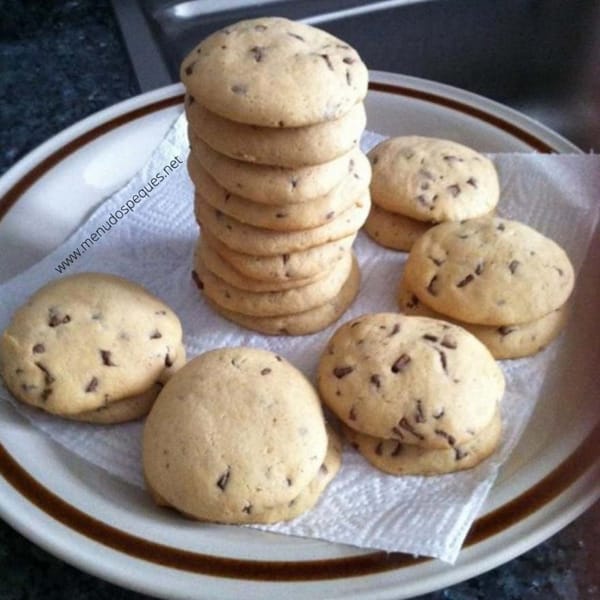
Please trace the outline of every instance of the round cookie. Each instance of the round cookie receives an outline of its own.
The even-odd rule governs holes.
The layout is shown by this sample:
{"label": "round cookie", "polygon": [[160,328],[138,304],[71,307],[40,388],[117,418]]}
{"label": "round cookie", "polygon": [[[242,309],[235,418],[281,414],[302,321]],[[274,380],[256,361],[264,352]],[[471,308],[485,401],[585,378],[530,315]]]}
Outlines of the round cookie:
{"label": "round cookie", "polygon": [[396,212],[415,219],[428,222],[457,221],[478,217],[490,212],[496,205],[499,199],[499,182],[495,167],[489,159],[470,148],[452,141],[418,136],[393,137],[379,144],[368,153],[374,171],[370,190],[377,205],[391,212]]}
{"label": "round cookie", "polygon": [[271,256],[259,256],[237,252],[228,247],[215,237],[205,228],[202,233],[202,237],[206,239],[211,247],[216,250],[221,257],[244,276],[257,280],[278,282],[297,279],[308,279],[319,276],[322,272],[326,271],[342,259],[351,248],[356,237],[356,233],[332,242],[312,247],[302,251]]}
{"label": "round cookie", "polygon": [[191,96],[187,95],[185,104],[187,117],[191,128],[197,136],[218,152],[238,160],[262,164],[289,167],[298,167],[326,163],[348,152],[357,146],[366,124],[366,112],[362,102],[358,103],[339,119],[303,127],[285,128],[259,127],[240,123],[226,119],[208,110]]}
{"label": "round cookie", "polygon": [[368,71],[355,50],[339,39],[314,27],[282,18],[273,17],[241,21],[212,34],[191,51],[181,64],[180,76],[189,93],[209,110],[234,121],[268,127],[298,127],[338,119],[366,96],[368,83]]}
{"label": "round cookie", "polygon": [[199,287],[207,297],[227,310],[257,317],[269,317],[287,315],[305,311],[322,305],[338,295],[344,284],[349,277],[354,259],[350,252],[327,276],[303,287],[274,292],[252,292],[240,289],[228,284],[209,270],[200,258],[195,264]]}
{"label": "round cookie", "polygon": [[535,320],[564,305],[574,286],[574,271],[566,253],[556,243],[530,227],[516,221],[485,217],[465,222],[445,223],[433,227],[418,240],[411,250],[404,271],[405,284],[423,302],[438,312],[464,322],[486,325],[499,325],[523,323]]}
{"label": "round cookie", "polygon": [[192,360],[170,380],[159,395],[145,423],[142,449],[144,474],[148,485],[163,502],[186,514],[199,519],[227,523],[252,522],[252,516],[293,500],[315,479],[326,455],[328,441],[321,407],[317,393],[303,374],[283,358],[268,351],[250,348],[224,348],[208,352]]}
{"label": "round cookie", "polygon": [[405,251],[409,251],[416,240],[431,227],[431,224],[398,214],[387,211],[379,207],[373,203],[368,217],[364,225],[364,229],[375,242],[385,247],[396,250]]}
{"label": "round cookie", "polygon": [[257,203],[232,193],[218,184],[203,167],[199,166],[193,159],[188,159],[188,171],[197,191],[210,206],[243,223],[258,227],[276,231],[296,231],[317,227],[325,224],[349,208],[355,200],[368,191],[370,176],[370,167],[365,155],[358,154],[353,173],[344,177],[340,183],[324,196],[301,203],[297,203],[284,206]]}
{"label": "round cookie", "polygon": [[349,427],[372,436],[386,439],[390,438],[429,448],[445,448],[463,444],[477,435],[491,420],[504,391],[504,377],[500,368],[484,345],[463,329],[442,321],[393,313],[380,313],[361,316],[343,325],[334,334],[320,360],[318,370],[318,385],[323,402]]}
{"label": "round cookie", "polygon": [[120,277],[103,273],[82,273],[55,280],[42,287],[17,311],[0,339],[0,372],[8,389],[21,401],[51,413],[68,416],[89,412],[145,392],[169,376],[176,361],[185,360],[181,325],[178,318],[168,306],[139,285]]}
{"label": "round cookie", "polygon": [[227,283],[237,288],[253,292],[268,292],[281,291],[305,286],[313,283],[329,275],[332,270],[336,266],[331,266],[327,269],[310,278],[281,280],[279,281],[263,281],[249,278],[241,274],[225,260],[218,253],[209,243],[207,236],[201,236],[195,254],[195,263],[199,260],[212,272]]}
{"label": "round cookie", "polygon": [[344,427],[344,433],[348,440],[372,465],[380,470],[393,475],[440,475],[459,471],[475,467],[494,452],[500,442],[502,427],[500,414],[498,410],[490,422],[480,433],[463,444],[449,448],[439,449],[429,449],[391,439],[381,439],[358,432],[348,427]]}
{"label": "round cookie", "polygon": [[197,194],[195,207],[199,224],[213,235],[233,250],[245,254],[253,254],[259,256],[270,256],[287,254],[304,250],[344,238],[356,233],[366,220],[370,207],[370,199],[367,191],[364,196],[356,200],[352,206],[324,225],[310,229],[290,232],[279,232],[244,224],[224,214],[219,210],[211,207]]}
{"label": "round cookie", "polygon": [[402,278],[398,290],[398,302],[400,311],[409,315],[415,315],[446,320],[464,328],[484,343],[496,359],[514,359],[532,355],[542,350],[556,338],[564,328],[569,314],[568,303],[536,320],[519,324],[510,324],[499,326],[491,326],[471,324],[451,319],[435,311],[419,300],[415,294],[408,290]]}
{"label": "round cookie", "polygon": [[250,316],[237,312],[225,309],[206,296],[207,302],[220,314],[225,318],[243,327],[268,335],[305,335],[315,333],[329,326],[340,318],[353,302],[360,288],[360,271],[358,264],[354,261],[350,275],[337,295],[324,304],[300,313],[275,317],[262,317]]}
{"label": "round cookie", "polygon": [[196,160],[219,184],[230,192],[259,203],[277,205],[300,203],[324,196],[340,183],[354,168],[354,164],[361,153],[359,149],[355,149],[328,162],[317,165],[293,168],[262,165],[236,160],[216,152],[196,136],[188,129],[192,160]]}

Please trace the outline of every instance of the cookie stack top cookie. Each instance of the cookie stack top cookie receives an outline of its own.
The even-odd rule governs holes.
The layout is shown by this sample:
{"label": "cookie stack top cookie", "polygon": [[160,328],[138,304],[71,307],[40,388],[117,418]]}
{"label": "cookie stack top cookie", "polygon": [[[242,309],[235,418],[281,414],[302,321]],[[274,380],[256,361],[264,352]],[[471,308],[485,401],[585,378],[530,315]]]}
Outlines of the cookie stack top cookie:
{"label": "cookie stack top cookie", "polygon": [[181,77],[187,91],[185,108],[189,123],[190,155],[187,168],[196,190],[195,216],[203,231],[194,262],[194,277],[212,307],[229,320],[264,333],[297,334],[314,332],[336,320],[356,297],[361,276],[350,249],[355,236],[366,219],[370,206],[371,165],[358,146],[367,119],[362,101],[367,93],[368,73],[356,51],[342,41],[321,30],[281,18],[265,18],[239,22],[207,37],[182,62]]}
{"label": "cookie stack top cookie", "polygon": [[410,313],[449,318],[466,327],[483,340],[498,358],[518,357],[534,353],[551,341],[561,330],[565,320],[566,303],[574,287],[574,271],[568,256],[558,244],[530,227],[516,221],[498,218],[484,217],[468,221],[455,223],[444,223],[432,228],[415,243],[408,258],[399,291],[401,309]]}
{"label": "cookie stack top cookie", "polygon": [[82,273],[53,281],[39,289],[13,316],[11,322],[0,338],[0,373],[7,386],[19,400],[50,413],[76,419],[97,422],[111,422],[135,419],[148,411],[160,387],[185,360],[181,322],[168,306],[139,285],[117,276],[100,273]]}
{"label": "cookie stack top cookie", "polygon": [[496,207],[500,194],[498,176],[492,162],[485,156],[468,147],[453,141],[419,136],[406,136],[387,139],[370,151],[369,156],[373,169],[371,190],[374,206],[367,222],[367,231],[375,241],[394,249],[409,250],[413,243],[433,224],[448,221],[460,221],[490,214]]}
{"label": "cookie stack top cookie", "polygon": [[312,506],[340,466],[340,445],[335,434],[326,428],[318,395],[308,380],[292,365],[280,356],[268,351],[249,348],[224,348],[208,352],[192,360],[165,386],[145,423],[143,441],[143,465],[148,486],[159,503],[169,505],[194,518],[229,523],[269,522],[291,518]]}
{"label": "cookie stack top cookie", "polygon": [[350,441],[377,467],[391,473],[429,474],[450,472],[474,466],[493,451],[498,443],[500,432],[499,402],[504,392],[504,375],[484,345],[464,329],[436,319],[390,313],[363,315],[341,326],[330,340],[319,362],[318,385],[322,400],[343,423]]}
{"label": "cookie stack top cookie", "polygon": [[232,121],[266,127],[290,128],[312,125],[338,119],[347,113],[366,96],[368,81],[367,69],[355,50],[337,38],[319,29],[282,18],[263,18],[239,22],[212,34],[192,50],[182,63],[180,76],[189,93],[207,109]]}

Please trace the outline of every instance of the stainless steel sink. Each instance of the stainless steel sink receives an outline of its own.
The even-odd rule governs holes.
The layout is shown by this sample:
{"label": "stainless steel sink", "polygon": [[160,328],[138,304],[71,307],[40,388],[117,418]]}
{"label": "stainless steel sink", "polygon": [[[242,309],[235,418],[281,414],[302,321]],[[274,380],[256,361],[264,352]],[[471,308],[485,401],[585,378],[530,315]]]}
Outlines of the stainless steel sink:
{"label": "stainless steel sink", "polygon": [[263,15],[279,15],[312,23],[344,39],[357,48],[369,68],[407,74],[451,84],[489,97],[521,110],[559,132],[585,150],[600,151],[600,0],[393,0],[369,3],[352,0],[265,0],[261,2],[194,0],[175,2],[171,0],[112,0],[142,89],[147,90],[178,80],[178,66],[189,49],[214,30],[241,19]]}

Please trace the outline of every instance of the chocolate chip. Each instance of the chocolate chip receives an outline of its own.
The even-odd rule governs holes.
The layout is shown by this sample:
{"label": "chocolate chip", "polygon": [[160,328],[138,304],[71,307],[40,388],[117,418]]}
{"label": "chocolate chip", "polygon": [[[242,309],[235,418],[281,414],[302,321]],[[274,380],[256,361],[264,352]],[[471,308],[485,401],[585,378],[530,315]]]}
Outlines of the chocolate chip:
{"label": "chocolate chip", "polygon": [[336,367],[333,369],[333,373],[336,378],[340,379],[353,372],[354,371],[354,367],[350,366],[343,366],[339,367]]}
{"label": "chocolate chip", "polygon": [[187,99],[187,102],[188,106],[194,103],[195,102],[195,98],[191,95],[189,95]]}
{"label": "chocolate chip", "polygon": [[424,412],[421,399],[417,399],[416,402],[416,407],[415,422],[418,423],[422,423],[426,422],[426,418]]}
{"label": "chocolate chip", "polygon": [[231,90],[234,94],[239,95],[246,95],[248,90],[248,89],[247,85],[241,84],[234,84],[231,88]]}
{"label": "chocolate chip", "polygon": [[375,387],[379,389],[381,386],[381,379],[380,375],[376,374],[372,374],[370,378],[370,382],[375,385]]}
{"label": "chocolate chip", "polygon": [[108,366],[117,366],[116,364],[112,362],[111,356],[111,352],[107,350],[100,350],[100,353],[103,365]]}
{"label": "chocolate chip", "polygon": [[444,438],[448,443],[450,446],[454,446],[456,441],[454,437],[445,431],[443,430],[437,429],[433,432],[437,435]]}
{"label": "chocolate chip", "polygon": [[320,56],[326,63],[328,68],[333,71],[334,69],[334,67],[328,54],[321,54]]}
{"label": "chocolate chip", "polygon": [[48,368],[43,365],[43,364],[39,362],[35,362],[34,365],[44,373],[44,381],[46,385],[50,385],[51,384],[55,381],[55,377],[49,372]]}
{"label": "chocolate chip", "polygon": [[511,326],[507,325],[503,325],[503,326],[498,327],[497,331],[503,336],[509,335],[509,334],[513,332],[518,328]]}
{"label": "chocolate chip", "polygon": [[391,337],[395,335],[400,332],[401,327],[400,323],[395,323],[388,337]]}
{"label": "chocolate chip", "polygon": [[247,503],[242,509],[242,513],[243,512],[247,514],[251,514],[252,510],[252,504]]}
{"label": "chocolate chip", "polygon": [[223,491],[225,490],[228,484],[231,472],[231,468],[228,466],[226,471],[219,477],[216,483],[217,487],[218,487]]}
{"label": "chocolate chip", "polygon": [[326,219],[327,220],[331,220],[335,215],[335,211],[330,211],[325,215]]}
{"label": "chocolate chip", "polygon": [[281,120],[279,121],[278,122],[278,127],[282,128],[285,127],[285,122]]}
{"label": "chocolate chip", "polygon": [[431,295],[435,296],[437,295],[437,291],[435,288],[435,284],[439,276],[435,275],[434,275],[427,286],[427,290]]}
{"label": "chocolate chip", "polygon": [[478,263],[475,269],[475,274],[479,276],[480,275],[483,273],[485,267],[485,263],[483,262],[479,262],[481,263]]}
{"label": "chocolate chip", "polygon": [[472,186],[472,187],[476,188],[478,187],[476,179],[472,177],[470,177],[466,182],[467,184]]}
{"label": "chocolate chip", "polygon": [[252,54],[254,59],[256,62],[260,62],[263,60],[264,56],[264,48],[258,46],[254,46],[254,47],[250,49],[251,54]]}
{"label": "chocolate chip", "polygon": [[431,256],[428,256],[428,257],[436,266],[440,266],[444,264],[445,260],[436,258]]}
{"label": "chocolate chip", "polygon": [[456,287],[460,288],[464,287],[470,283],[474,280],[474,275],[472,274],[468,274],[467,276],[458,283],[457,282]]}
{"label": "chocolate chip", "polygon": [[381,456],[383,453],[383,441],[381,441],[376,445],[375,450],[375,454],[379,456]]}
{"label": "chocolate chip", "polygon": [[193,280],[199,289],[202,290],[204,289],[204,285],[198,274],[195,270],[192,270],[191,275]]}
{"label": "chocolate chip", "polygon": [[356,417],[357,418],[355,406],[352,406],[349,412],[348,418],[353,421],[356,421]]}
{"label": "chocolate chip", "polygon": [[440,359],[441,364],[443,369],[446,374],[447,372],[447,358],[445,352],[436,348],[437,353],[438,352]]}
{"label": "chocolate chip", "polygon": [[554,266],[554,268],[558,273],[561,278],[564,274],[564,271],[558,267]]}
{"label": "chocolate chip", "polygon": [[293,176],[290,180],[291,185],[292,189],[295,189],[297,187],[298,183],[298,179],[294,177]]}
{"label": "chocolate chip", "polygon": [[456,184],[454,184],[447,187],[448,192],[454,197],[456,197],[460,194],[461,190],[460,191],[460,186]]}
{"label": "chocolate chip", "polygon": [[445,409],[443,408],[439,410],[439,412],[432,414],[432,417],[437,420],[438,420],[443,417],[445,413]]}
{"label": "chocolate chip", "polygon": [[284,360],[280,357],[282,356],[276,355],[275,358],[278,362],[282,362]]}
{"label": "chocolate chip", "polygon": [[361,321],[359,320],[358,320],[354,322],[350,325],[350,328],[353,328],[359,325],[360,325]]}
{"label": "chocolate chip", "polygon": [[277,212],[275,215],[277,219],[285,218],[289,215],[288,214],[283,212]]}
{"label": "chocolate chip", "polygon": [[69,315],[61,315],[55,308],[49,308],[49,318],[48,325],[53,328],[63,324],[70,323],[71,319]]}
{"label": "chocolate chip", "polygon": [[465,161],[461,158],[454,155],[443,155],[443,160],[449,163],[458,162],[463,162]]}
{"label": "chocolate chip", "polygon": [[346,81],[349,86],[352,84],[352,78],[351,74],[349,70],[346,70]]}
{"label": "chocolate chip", "polygon": [[379,156],[375,155],[370,158],[372,164],[375,165],[377,164],[379,160]]}
{"label": "chocolate chip", "polygon": [[52,394],[53,390],[50,388],[46,388],[41,392],[40,399],[44,402],[46,402],[50,395]]}
{"label": "chocolate chip", "polygon": [[417,201],[424,206],[429,206],[426,196],[425,196],[421,194],[416,197],[416,199]]}
{"label": "chocolate chip", "polygon": [[34,345],[32,349],[32,352],[36,354],[44,353],[45,352],[45,348],[44,344],[40,343],[38,343]]}
{"label": "chocolate chip", "polygon": [[158,339],[162,338],[162,334],[157,330],[156,330],[150,334],[150,339]]}
{"label": "chocolate chip", "polygon": [[413,294],[412,293],[411,297],[406,303],[407,308],[414,308],[419,305],[419,300],[417,296]]}
{"label": "chocolate chip", "polygon": [[404,353],[391,365],[391,371],[396,374],[400,373],[406,369],[411,360],[410,356]]}
{"label": "chocolate chip", "polygon": [[167,368],[169,368],[173,365],[173,361],[168,353],[165,356],[164,363]]}
{"label": "chocolate chip", "polygon": [[288,476],[286,479],[286,481],[289,487],[291,487],[293,482]]}
{"label": "chocolate chip", "polygon": [[497,225],[496,229],[500,231],[504,231],[505,229],[505,225],[502,223],[501,223]]}
{"label": "chocolate chip", "polygon": [[435,342],[437,342],[438,341],[438,337],[430,334],[425,334],[421,337],[424,337],[422,338],[428,341]]}
{"label": "chocolate chip", "polygon": [[469,453],[465,451],[458,447],[454,447],[455,453],[455,460],[458,461],[466,457]]}
{"label": "chocolate chip", "polygon": [[508,267],[512,275],[513,274],[514,274],[521,263],[517,260],[513,260],[509,263]]}
{"label": "chocolate chip", "polygon": [[261,371],[261,375],[265,376],[272,372],[272,370],[271,369],[267,367],[268,368],[263,368]]}
{"label": "chocolate chip", "polygon": [[404,439],[404,433],[396,426],[395,426],[391,428],[392,433],[401,439]]}
{"label": "chocolate chip", "polygon": [[189,76],[192,75],[194,67],[196,63],[196,61],[192,61],[189,65],[186,66],[185,70],[185,74]]}
{"label": "chocolate chip", "polygon": [[422,441],[426,438],[417,431],[414,428],[404,416],[398,424],[401,428],[407,431],[412,435],[418,439]]}
{"label": "chocolate chip", "polygon": [[87,393],[91,393],[95,391],[96,391],[99,382],[97,378],[96,377],[92,377],[92,378],[87,385],[85,389],[86,394]]}
{"label": "chocolate chip", "polygon": [[457,347],[457,343],[454,337],[449,335],[444,335],[443,339],[442,337],[441,345],[446,348],[451,349],[456,349]]}
{"label": "chocolate chip", "polygon": [[390,454],[391,457],[395,457],[399,455],[402,450],[402,446],[403,447],[401,442],[397,441],[394,449]]}
{"label": "chocolate chip", "polygon": [[287,32],[288,35],[300,41],[304,42],[305,40],[303,37],[295,33],[289,32]]}

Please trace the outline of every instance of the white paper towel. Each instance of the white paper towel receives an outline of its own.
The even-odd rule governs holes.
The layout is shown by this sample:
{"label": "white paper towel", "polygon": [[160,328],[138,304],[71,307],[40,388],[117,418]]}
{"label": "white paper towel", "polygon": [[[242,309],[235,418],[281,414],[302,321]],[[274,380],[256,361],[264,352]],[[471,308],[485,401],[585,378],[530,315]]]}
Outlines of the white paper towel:
{"label": "white paper towel", "polygon": [[[106,201],[77,232],[41,262],[0,287],[0,330],[5,328],[14,310],[41,285],[62,274],[90,271],[113,272],[141,283],[167,302],[182,319],[189,357],[216,347],[243,345],[267,348],[285,356],[314,380],[318,355],[340,323],[366,312],[396,311],[395,290],[407,255],[380,248],[361,232],[354,247],[363,273],[362,292],[338,324],[314,335],[302,337],[266,337],[242,329],[217,316],[204,302],[190,277],[192,254],[199,234],[193,214],[193,190],[184,165],[187,154],[186,122],[183,116],[177,120],[146,166],[123,188]],[[535,405],[548,367],[556,353],[561,340],[534,358],[503,362],[508,385],[502,407],[504,434],[501,448],[493,457],[471,471],[440,477],[391,477],[374,470],[352,449],[345,450],[342,470],[313,510],[289,523],[265,527],[272,531],[370,548],[432,556],[453,563],[469,529],[496,478],[497,471],[518,440]],[[600,189],[600,157],[588,155],[499,154],[492,157],[499,171],[502,188],[500,215],[526,222],[562,244],[578,271],[598,221]],[[18,410],[61,445],[123,480],[143,486],[140,455],[141,423],[105,427],[67,422],[15,404]],[[382,137],[367,133],[363,139],[363,149],[369,148]],[[4,387],[0,387],[0,401],[14,402]],[[182,165],[165,175],[165,165]]]}

